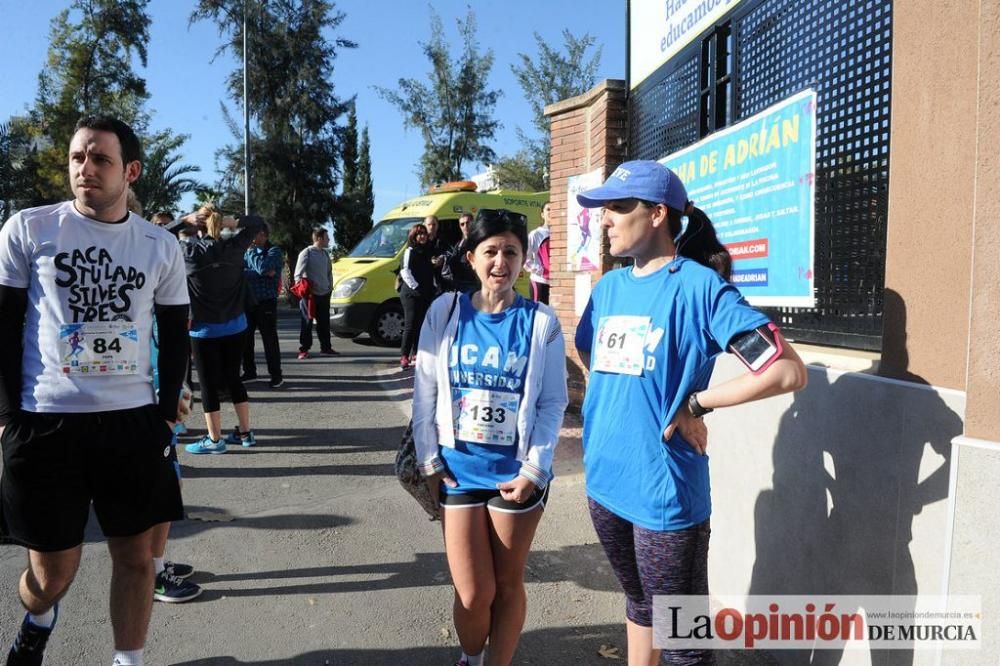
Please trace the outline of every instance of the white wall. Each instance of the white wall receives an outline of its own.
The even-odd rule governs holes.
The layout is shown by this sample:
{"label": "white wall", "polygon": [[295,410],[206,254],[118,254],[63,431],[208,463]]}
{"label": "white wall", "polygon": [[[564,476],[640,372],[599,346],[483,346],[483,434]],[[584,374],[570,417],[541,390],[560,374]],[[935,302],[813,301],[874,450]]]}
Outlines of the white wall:
{"label": "white wall", "polygon": [[[810,365],[808,388],[801,392],[720,411],[707,416],[710,438],[713,509],[709,572],[712,594],[829,594],[910,595],[943,593],[949,464],[952,438],[962,433],[965,396],[962,392],[931,387],[914,375],[906,382]],[[773,655],[780,663],[885,664],[933,663],[933,652],[916,653],[851,651],[813,655],[778,650]],[[737,360],[721,357],[713,378],[716,382],[743,371]]]}

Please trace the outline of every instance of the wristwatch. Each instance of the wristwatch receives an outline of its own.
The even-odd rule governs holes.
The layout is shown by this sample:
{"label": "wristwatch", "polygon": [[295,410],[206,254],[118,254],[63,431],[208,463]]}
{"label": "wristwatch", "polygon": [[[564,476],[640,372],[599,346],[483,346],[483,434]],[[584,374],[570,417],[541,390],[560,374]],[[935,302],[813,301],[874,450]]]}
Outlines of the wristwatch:
{"label": "wristwatch", "polygon": [[688,398],[687,403],[690,413],[696,418],[702,418],[704,415],[714,411],[713,408],[708,408],[704,407],[699,403],[697,398],[698,392],[693,392]]}

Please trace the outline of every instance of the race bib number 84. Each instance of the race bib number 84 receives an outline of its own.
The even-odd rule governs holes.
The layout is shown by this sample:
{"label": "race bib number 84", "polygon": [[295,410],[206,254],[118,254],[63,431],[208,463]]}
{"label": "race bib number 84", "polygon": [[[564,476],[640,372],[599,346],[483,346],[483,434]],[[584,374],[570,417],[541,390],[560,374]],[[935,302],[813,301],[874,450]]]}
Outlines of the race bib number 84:
{"label": "race bib number 84", "polygon": [[96,322],[65,324],[60,327],[59,348],[63,374],[83,374],[95,376],[129,375],[136,374],[138,363],[138,332],[135,323],[127,322]]}
{"label": "race bib number 84", "polygon": [[599,323],[596,339],[593,370],[618,374],[641,375],[644,367],[644,348],[646,336],[650,328],[650,318],[642,316],[613,316],[602,318]]}

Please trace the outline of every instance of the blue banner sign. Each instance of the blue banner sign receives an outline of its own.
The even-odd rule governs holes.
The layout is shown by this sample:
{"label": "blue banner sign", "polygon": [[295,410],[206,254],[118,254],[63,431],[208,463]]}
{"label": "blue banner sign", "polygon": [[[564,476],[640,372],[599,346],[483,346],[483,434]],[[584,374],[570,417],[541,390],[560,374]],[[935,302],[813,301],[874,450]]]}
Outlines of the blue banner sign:
{"label": "blue banner sign", "polygon": [[686,186],[689,198],[712,219],[720,240],[729,250],[733,260],[733,281],[751,304],[764,306],[814,307],[814,190],[816,127],[816,92],[808,90],[791,97],[748,119],[711,135],[700,142],[660,160],[676,172]]}

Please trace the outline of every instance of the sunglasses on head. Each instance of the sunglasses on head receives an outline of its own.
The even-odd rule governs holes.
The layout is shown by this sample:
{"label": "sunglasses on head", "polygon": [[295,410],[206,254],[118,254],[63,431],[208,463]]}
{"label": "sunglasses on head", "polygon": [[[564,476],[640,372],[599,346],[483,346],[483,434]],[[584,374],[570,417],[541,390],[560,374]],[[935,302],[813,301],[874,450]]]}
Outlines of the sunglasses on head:
{"label": "sunglasses on head", "polygon": [[504,221],[514,225],[527,227],[527,218],[525,215],[504,209],[480,209],[477,215],[477,219],[481,219],[485,222]]}

